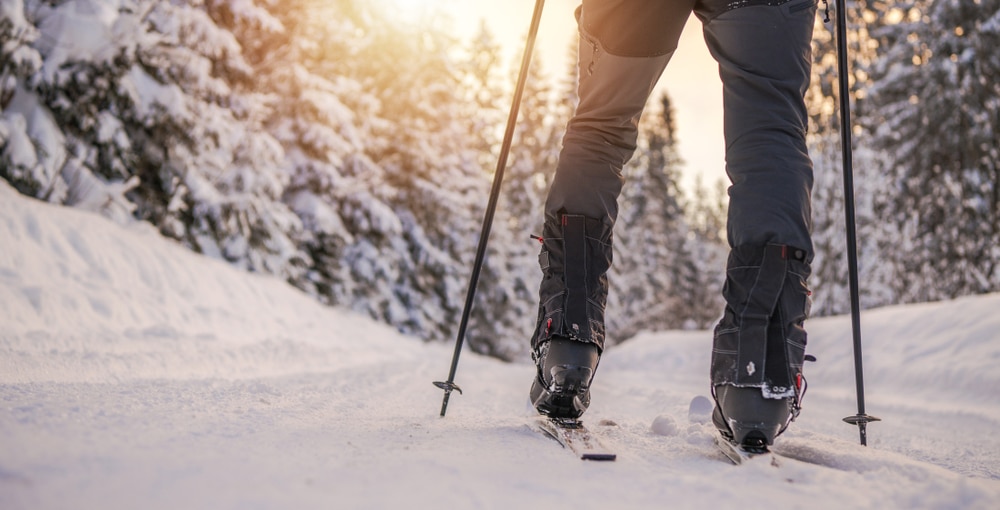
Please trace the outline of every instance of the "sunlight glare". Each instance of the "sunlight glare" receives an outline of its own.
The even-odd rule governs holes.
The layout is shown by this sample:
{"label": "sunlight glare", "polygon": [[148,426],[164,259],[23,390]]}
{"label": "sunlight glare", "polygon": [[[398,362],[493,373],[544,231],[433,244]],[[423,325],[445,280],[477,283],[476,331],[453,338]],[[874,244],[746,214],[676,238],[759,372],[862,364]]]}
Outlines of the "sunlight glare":
{"label": "sunlight glare", "polygon": [[413,21],[441,8],[442,0],[381,0],[386,9],[391,13],[398,16],[405,21]]}

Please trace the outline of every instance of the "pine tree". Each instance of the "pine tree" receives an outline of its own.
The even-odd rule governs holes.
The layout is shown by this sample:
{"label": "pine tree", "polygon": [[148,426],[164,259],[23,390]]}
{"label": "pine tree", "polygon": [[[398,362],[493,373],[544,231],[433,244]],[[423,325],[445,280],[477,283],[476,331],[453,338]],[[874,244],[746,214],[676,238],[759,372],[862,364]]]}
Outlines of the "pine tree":
{"label": "pine tree", "polygon": [[[817,316],[845,313],[850,309],[847,257],[841,131],[838,64],[832,25],[825,26],[818,22],[814,32],[812,77],[806,100],[810,116],[807,140],[814,167],[814,184],[812,192],[814,261],[810,285],[813,289],[812,315]],[[860,289],[862,306],[869,307],[891,303],[895,297],[888,291],[894,277],[888,269],[887,258],[892,249],[884,240],[896,238],[876,204],[885,187],[881,174],[881,158],[871,148],[871,139],[861,135],[863,113],[867,107],[866,94],[871,84],[868,72],[874,58],[877,45],[869,34],[869,29],[877,26],[883,19],[876,14],[887,7],[875,3],[848,2],[848,75],[852,117],[855,122],[852,150],[853,154],[859,265],[863,284]]]}
{"label": "pine tree", "polygon": [[719,179],[711,191],[705,188],[699,175],[696,179],[691,198],[685,205],[686,216],[689,230],[685,243],[684,257],[679,263],[683,265],[678,274],[675,292],[683,297],[678,314],[684,321],[680,326],[686,329],[710,329],[721,315],[724,303],[721,292],[725,277],[725,269],[728,252],[728,244],[725,233],[727,210],[727,187],[723,179]]}
{"label": "pine tree", "polygon": [[263,128],[281,144],[286,155],[280,165],[290,180],[280,200],[296,214],[304,226],[298,245],[307,255],[307,267],[289,282],[327,303],[345,306],[386,321],[385,311],[393,308],[393,275],[408,264],[391,246],[402,233],[402,221],[376,193],[383,179],[383,170],[365,154],[373,126],[388,123],[378,115],[378,100],[363,87],[350,58],[362,50],[356,34],[364,29],[355,25],[342,3],[295,0],[267,5],[284,30],[261,33],[248,32],[241,41],[253,70],[259,93],[268,97]]}
{"label": "pine tree", "polygon": [[[455,41],[441,31],[396,27],[384,23],[370,26],[370,44],[359,52],[363,82],[379,100],[379,115],[392,121],[372,127],[373,139],[366,149],[367,156],[383,170],[383,182],[373,190],[376,197],[386,203],[403,224],[400,236],[381,249],[387,260],[398,259],[398,273],[391,274],[392,295],[382,316],[402,330],[430,339],[450,339],[456,329],[463,301],[467,270],[471,265],[488,190],[487,176],[479,165],[481,158],[476,149],[477,142],[470,134],[477,121],[463,102],[463,77],[448,55]],[[477,349],[486,348],[470,340],[470,345]]]}
{"label": "pine tree", "polygon": [[553,172],[558,161],[559,141],[556,137],[560,130],[553,125],[553,119],[550,114],[552,89],[546,76],[542,72],[543,64],[536,51],[526,81],[505,179],[504,197],[506,208],[510,213],[511,226],[525,236],[534,232],[540,232],[542,219],[540,212],[544,202],[548,178]]}
{"label": "pine tree", "polygon": [[[17,0],[3,7],[10,12],[0,23],[4,31],[10,31],[12,44],[4,44],[5,51],[10,50],[10,60],[4,59],[4,116],[24,127],[14,131],[30,138],[30,144],[20,144],[24,151],[5,174],[21,191],[40,199],[98,210],[118,219],[126,219],[132,207],[121,197],[127,187],[128,167],[134,152],[118,118],[119,110],[128,108],[128,100],[117,85],[128,73],[132,56],[132,40],[137,33],[135,7],[126,3],[119,12],[100,18],[101,12],[77,12],[75,5],[54,5],[30,0],[26,3]],[[81,44],[77,35],[87,32],[92,36]]]}
{"label": "pine tree", "polygon": [[899,232],[898,249],[893,255],[899,299],[909,302],[952,298],[963,294],[990,292],[1000,288],[1000,248],[996,240],[1000,238],[1000,175],[997,142],[1000,126],[1000,61],[994,48],[1000,40],[1000,1],[926,0],[900,3],[898,23],[885,25],[877,33],[881,54],[870,72],[875,85],[871,88],[867,123],[876,147],[891,156],[885,169],[891,180],[885,202],[891,212],[889,219]]}
{"label": "pine tree", "polygon": [[505,91],[505,78],[501,61],[501,47],[483,19],[477,32],[469,43],[469,48],[459,64],[463,87],[460,89],[467,93],[462,102],[470,108],[469,116],[474,123],[469,134],[480,157],[480,166],[486,171],[492,171],[495,167],[509,104],[505,105],[504,99],[510,96]]}
{"label": "pine tree", "polygon": [[26,79],[38,72],[42,65],[42,57],[33,46],[39,37],[39,32],[25,17],[23,2],[19,0],[4,3],[0,8],[0,42],[0,96],[0,110],[4,111],[0,118],[0,176],[8,181],[23,194],[39,197],[46,195],[57,175],[57,165],[46,165],[47,150],[56,149],[46,144],[40,148],[28,131],[29,124],[24,114],[8,108]]}
{"label": "pine tree", "polygon": [[[282,156],[279,145],[259,128],[260,98],[250,89],[249,69],[232,34],[211,18],[207,9],[220,9],[229,3],[193,4],[160,1],[142,2],[123,0],[120,5],[98,4],[82,10],[76,2],[57,3],[30,1],[23,8],[42,35],[31,45],[44,60],[36,72],[20,76],[14,88],[18,91],[5,107],[5,114],[18,113],[29,120],[28,131],[45,156],[40,160],[46,176],[33,187],[33,194],[49,201],[96,210],[123,222],[135,218],[155,223],[163,233],[203,253],[221,257],[248,269],[285,274],[293,271],[300,256],[294,240],[298,219],[278,201],[286,181],[276,165]],[[271,31],[278,28],[254,3],[241,2],[239,12]]]}
{"label": "pine tree", "polygon": [[684,272],[689,270],[685,242],[687,230],[677,176],[680,160],[676,150],[675,131],[669,97],[665,93],[658,102],[658,110],[640,120],[640,138],[636,152],[623,171],[626,181],[622,191],[619,215],[615,229],[615,249],[611,280],[612,286],[609,297],[609,338],[621,341],[644,329],[680,328],[685,320],[677,314],[683,297],[676,290]]}
{"label": "pine tree", "polygon": [[[530,236],[540,232],[542,206],[546,184],[545,175],[551,173],[555,166],[557,145],[552,138],[553,128],[549,114],[551,88],[543,72],[544,64],[535,53],[529,67],[503,180],[492,230],[488,254],[479,285],[469,339],[494,338],[490,353],[506,359],[527,358],[528,343],[534,324],[529,318],[534,316],[538,245]],[[490,171],[496,169],[499,143],[491,151]],[[507,125],[505,117],[492,128],[499,131]],[[520,72],[520,58],[510,68]],[[517,72],[510,72],[508,76],[517,76]],[[496,99],[513,96],[506,94]],[[509,111],[509,102],[503,111]],[[497,83],[489,87],[495,90]]]}

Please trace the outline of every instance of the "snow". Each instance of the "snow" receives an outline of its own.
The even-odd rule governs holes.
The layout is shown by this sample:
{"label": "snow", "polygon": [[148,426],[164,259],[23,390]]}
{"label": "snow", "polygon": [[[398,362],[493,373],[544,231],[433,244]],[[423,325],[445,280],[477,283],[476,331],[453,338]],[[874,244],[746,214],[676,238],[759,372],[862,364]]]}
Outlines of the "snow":
{"label": "snow", "polygon": [[[27,91],[21,87],[17,87],[15,94],[0,116],[0,122],[7,123],[11,128],[11,146],[10,151],[12,163],[30,168],[39,165],[38,170],[45,175],[38,176],[38,182],[52,183],[68,157],[65,138],[51,113],[47,109],[39,107],[39,98],[33,93]],[[33,143],[38,143],[37,149]]]}
{"label": "snow", "polygon": [[132,94],[136,100],[137,112],[143,118],[151,119],[161,110],[170,115],[183,118],[187,116],[185,109],[183,92],[175,85],[170,84],[166,85],[159,82],[142,69],[137,66],[129,70],[129,75]]}
{"label": "snow", "polygon": [[43,74],[47,82],[56,82],[66,63],[76,61],[87,61],[97,59],[107,59],[112,57],[113,46],[108,44],[111,27],[118,16],[116,2],[92,0],[78,0],[64,3],[52,11],[48,17],[44,18],[39,28],[46,36],[40,40],[40,51],[46,55]]}
{"label": "snow", "polygon": [[711,446],[711,425],[687,418],[689,400],[707,390],[709,331],[645,333],[605,353],[587,422],[619,456],[615,463],[583,463],[531,428],[524,400],[534,368],[464,353],[457,380],[466,394],[454,394],[446,418],[438,417],[441,393],[429,383],[446,377],[452,346],[418,341],[349,311],[323,306],[275,278],[243,273],[220,261],[195,254],[163,238],[145,223],[118,225],[95,214],[30,200],[0,181],[0,453],[0,509],[93,508],[769,508],[995,508],[1000,498],[1000,377],[997,373],[1000,294],[877,310],[864,313],[868,410],[885,421],[870,425],[870,447],[857,446],[857,431],[839,420],[854,413],[850,321],[845,316],[810,321],[810,352],[820,360],[807,368],[810,386],[802,416],[775,448],[789,459],[779,469],[762,462],[733,467]]}
{"label": "snow", "polygon": [[26,168],[34,167],[38,163],[35,152],[30,137],[27,133],[27,128],[25,119],[23,115],[12,111],[10,114],[6,114],[0,117],[0,127],[5,128],[0,134],[7,145],[7,152],[11,165]]}

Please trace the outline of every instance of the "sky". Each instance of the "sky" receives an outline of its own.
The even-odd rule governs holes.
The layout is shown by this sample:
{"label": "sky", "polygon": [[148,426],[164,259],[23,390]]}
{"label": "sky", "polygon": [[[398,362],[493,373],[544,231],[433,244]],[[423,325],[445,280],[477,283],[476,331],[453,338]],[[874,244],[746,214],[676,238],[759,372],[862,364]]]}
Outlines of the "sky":
{"label": "sky", "polygon": [[[716,65],[706,49],[702,36],[700,22],[692,16],[688,22],[679,47],[659,83],[656,92],[667,90],[674,102],[680,151],[685,163],[681,184],[689,192],[699,173],[704,184],[711,186],[716,180],[725,178],[724,146],[722,120],[722,90]],[[508,56],[507,62],[519,60],[523,51],[536,0],[507,0],[501,3],[483,0],[382,0],[398,10],[401,15],[417,18],[435,10],[445,11],[455,22],[456,33],[467,39],[477,30],[480,20],[484,20]],[[536,42],[546,73],[555,80],[568,68],[567,48],[576,36],[576,24],[573,13],[580,0],[547,0],[544,6]]]}

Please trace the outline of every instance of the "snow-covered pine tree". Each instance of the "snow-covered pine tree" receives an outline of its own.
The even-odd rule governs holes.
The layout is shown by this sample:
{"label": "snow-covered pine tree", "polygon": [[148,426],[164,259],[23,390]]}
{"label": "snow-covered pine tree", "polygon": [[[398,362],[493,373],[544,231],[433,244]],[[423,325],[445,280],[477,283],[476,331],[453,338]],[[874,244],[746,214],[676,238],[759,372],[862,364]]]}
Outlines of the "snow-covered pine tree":
{"label": "snow-covered pine tree", "polygon": [[[365,153],[383,169],[384,180],[371,190],[373,195],[386,203],[401,222],[401,234],[382,249],[386,261],[398,258],[401,262],[392,266],[396,271],[389,280],[393,290],[382,317],[402,330],[429,339],[451,339],[457,326],[484,208],[488,187],[487,175],[479,165],[480,158],[474,147],[479,142],[469,134],[475,125],[474,110],[462,101],[462,77],[449,53],[458,44],[442,30],[425,26],[415,27],[395,26],[383,20],[366,34],[370,43],[359,52],[361,82],[380,102],[380,116],[393,122],[372,127],[373,138]],[[380,13],[370,12],[373,20]]]}
{"label": "snow-covered pine tree", "polygon": [[[244,57],[240,39],[261,38],[285,30],[281,23],[255,0],[193,0],[189,2],[155,2],[144,21],[150,28],[150,42],[137,48],[137,63],[132,72],[137,85],[134,98],[140,116],[129,121],[154,125],[164,139],[141,140],[144,147],[141,184],[136,193],[140,216],[159,225],[162,233],[179,239],[197,251],[222,258],[249,271],[262,271],[295,280],[309,263],[297,244],[302,229],[300,219],[280,201],[290,177],[282,170],[283,149],[276,139],[264,130],[269,95],[255,83],[253,70]],[[129,131],[140,131],[134,124]]]}
{"label": "snow-covered pine tree", "polygon": [[898,15],[877,32],[880,54],[870,73],[874,84],[870,91],[867,125],[876,147],[890,156],[886,170],[892,182],[884,201],[892,214],[888,218],[898,230],[897,249],[891,255],[897,277],[895,290],[903,302],[934,300],[1000,290],[1000,176],[998,140],[1000,136],[1000,57],[995,50],[1000,40],[1000,0],[923,0],[897,3]]}
{"label": "snow-covered pine tree", "polygon": [[552,97],[552,86],[542,71],[543,64],[536,50],[526,82],[507,171],[505,177],[504,197],[506,210],[510,213],[511,226],[526,237],[531,233],[541,232],[542,217],[541,213],[548,185],[558,160],[562,127],[553,125],[556,120],[551,115]]}
{"label": "snow-covered pine tree", "polygon": [[[33,195],[46,200],[96,210],[124,222],[133,216],[156,224],[162,232],[203,253],[219,256],[248,269],[286,274],[300,256],[293,241],[298,219],[277,200],[285,183],[276,163],[282,157],[280,147],[259,129],[259,106],[249,88],[249,70],[232,35],[213,21],[201,3],[121,0],[114,2],[83,1],[54,3],[29,0],[21,6],[20,16],[35,26],[41,35],[30,44],[44,60],[36,72],[18,76],[14,95],[4,107],[4,116],[21,115],[38,154],[44,180],[36,182]],[[258,20],[269,29],[278,29],[266,16]],[[240,2],[241,10],[249,9],[253,2]]]}
{"label": "snow-covered pine tree", "polygon": [[720,317],[724,306],[721,292],[725,277],[725,267],[729,249],[725,234],[727,210],[727,184],[723,179],[719,179],[712,190],[705,188],[699,174],[696,178],[690,199],[684,201],[687,221],[689,228],[683,252],[684,256],[676,276],[675,293],[683,297],[679,305],[678,315],[684,322],[678,326],[687,329],[710,329]]}
{"label": "snow-covered pine tree", "polygon": [[[553,171],[558,153],[558,145],[551,115],[551,86],[544,73],[544,63],[536,52],[529,67],[503,180],[485,266],[479,284],[469,336],[471,342],[481,342],[480,338],[492,338],[491,353],[505,359],[527,358],[528,343],[534,324],[533,318],[536,304],[538,245],[530,235],[540,233],[542,210],[548,176]],[[507,75],[514,79],[519,71],[521,58],[519,54]],[[490,129],[502,132],[506,122],[505,118]],[[488,168],[492,172],[496,168],[497,160],[493,157]],[[508,101],[502,111],[507,114],[511,105]],[[498,145],[489,153],[498,155]],[[512,80],[507,89],[512,89],[516,84]],[[500,95],[510,100],[511,93]]]}
{"label": "snow-covered pine tree", "polygon": [[468,43],[465,52],[459,62],[459,69],[463,85],[461,89],[467,93],[461,100],[472,109],[472,119],[475,123],[470,133],[477,152],[480,156],[480,166],[487,171],[492,171],[496,166],[497,158],[509,104],[505,99],[509,98],[507,78],[501,58],[501,47],[488,28],[486,21],[482,20],[476,33]]}
{"label": "snow-covered pine tree", "polygon": [[[818,18],[814,33],[812,79],[805,99],[810,117],[807,141],[814,166],[813,207],[813,238],[815,256],[810,284],[813,290],[812,315],[817,316],[845,313],[850,310],[845,221],[838,68],[833,25],[823,25]],[[872,140],[863,134],[860,119],[867,105],[864,99],[870,83],[867,73],[877,47],[867,31],[883,21],[878,14],[885,6],[848,1],[848,57],[850,98],[854,125],[853,151],[859,266],[862,284],[860,290],[862,307],[890,304],[894,299],[890,289],[893,277],[883,249],[892,250],[884,241],[895,239],[891,226],[885,222],[875,205],[885,186],[882,176],[879,155],[870,148]]]}
{"label": "snow-covered pine tree", "polygon": [[76,3],[53,5],[47,2],[17,0],[4,3],[4,17],[0,24],[11,39],[4,38],[3,116],[16,128],[10,131],[13,143],[7,146],[18,154],[3,172],[22,192],[40,199],[98,210],[120,220],[127,219],[132,208],[122,196],[127,187],[128,169],[133,150],[118,118],[120,109],[128,108],[128,100],[119,89],[119,83],[130,68],[136,36],[142,32],[136,25],[136,16],[127,3],[118,10],[108,5],[83,5]]}
{"label": "snow-covered pine tree", "polygon": [[635,154],[623,170],[625,182],[619,202],[620,209],[615,231],[614,264],[611,271],[611,288],[609,294],[608,331],[609,341],[621,341],[644,329],[680,328],[685,320],[677,314],[684,298],[675,288],[681,274],[689,269],[685,244],[687,229],[677,175],[681,161],[677,153],[670,99],[665,93],[640,121],[640,136]]}
{"label": "snow-covered pine tree", "polygon": [[264,129],[282,144],[285,155],[281,167],[290,179],[281,200],[299,216],[304,228],[299,244],[311,263],[303,274],[290,282],[326,303],[346,306],[382,319],[393,292],[391,279],[380,277],[395,273],[397,267],[405,265],[388,246],[401,235],[402,223],[388,205],[371,192],[382,184],[384,172],[365,155],[372,126],[389,123],[378,116],[379,101],[363,87],[351,61],[363,47],[356,34],[361,31],[342,3],[293,0],[267,3],[267,8],[285,29],[264,34],[250,32],[240,39],[260,92],[268,96]]}
{"label": "snow-covered pine tree", "polygon": [[59,163],[45,163],[52,160],[50,151],[57,148],[58,139],[48,143],[49,139],[39,140],[38,129],[55,129],[53,125],[40,119],[31,119],[36,134],[29,133],[29,121],[23,113],[8,108],[24,82],[42,67],[42,56],[33,46],[39,36],[39,30],[25,18],[23,1],[19,0],[0,2],[0,85],[0,172],[0,176],[8,181],[23,194],[39,197],[46,196],[56,179]]}

